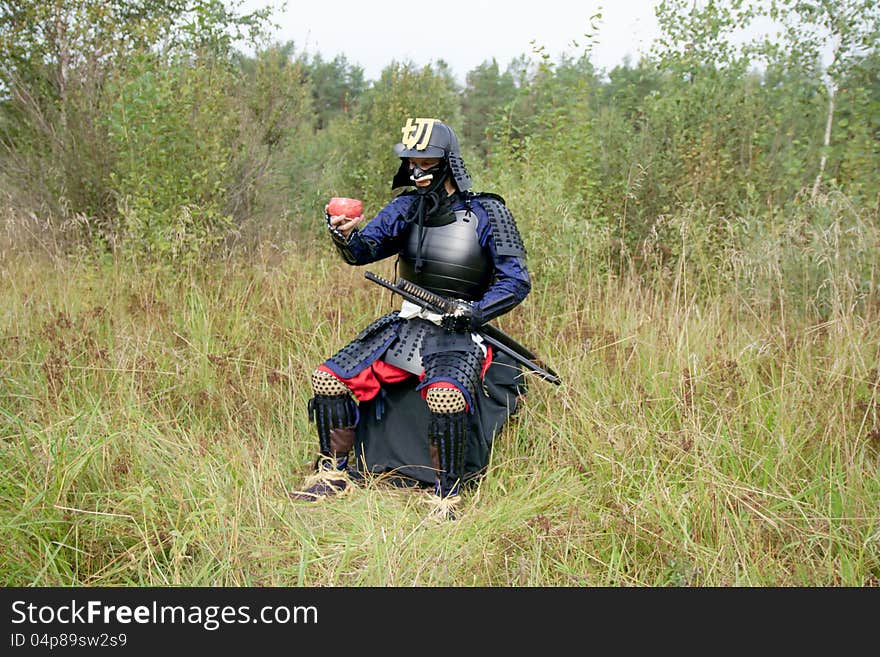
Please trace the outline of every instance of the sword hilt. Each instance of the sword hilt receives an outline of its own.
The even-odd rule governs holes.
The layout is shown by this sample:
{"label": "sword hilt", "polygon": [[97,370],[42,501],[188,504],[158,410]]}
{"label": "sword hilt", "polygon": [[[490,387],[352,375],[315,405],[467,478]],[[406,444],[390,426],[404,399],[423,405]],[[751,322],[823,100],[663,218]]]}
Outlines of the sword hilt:
{"label": "sword hilt", "polygon": [[429,304],[441,309],[445,312],[452,312],[454,304],[448,299],[440,295],[436,294],[405,279],[399,278],[397,282],[396,287]]}

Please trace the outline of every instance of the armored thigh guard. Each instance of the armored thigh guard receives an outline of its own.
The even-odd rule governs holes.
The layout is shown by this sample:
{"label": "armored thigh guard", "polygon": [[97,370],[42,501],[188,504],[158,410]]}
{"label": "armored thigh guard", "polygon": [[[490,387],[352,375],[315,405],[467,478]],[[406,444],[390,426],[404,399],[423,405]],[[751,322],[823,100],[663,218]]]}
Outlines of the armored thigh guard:
{"label": "armored thigh guard", "polygon": [[453,385],[462,392],[469,411],[473,409],[473,401],[480,388],[480,376],[485,358],[483,351],[472,339],[469,334],[447,333],[440,331],[426,337],[421,348],[422,363],[424,370],[424,377],[418,388],[425,388],[436,382],[445,382]]}
{"label": "armored thigh guard", "polygon": [[373,322],[357,335],[355,339],[326,361],[325,365],[341,378],[346,379],[353,377],[383,355],[388,348],[397,338],[397,328],[403,321],[398,316],[398,312],[394,311],[383,316]]}

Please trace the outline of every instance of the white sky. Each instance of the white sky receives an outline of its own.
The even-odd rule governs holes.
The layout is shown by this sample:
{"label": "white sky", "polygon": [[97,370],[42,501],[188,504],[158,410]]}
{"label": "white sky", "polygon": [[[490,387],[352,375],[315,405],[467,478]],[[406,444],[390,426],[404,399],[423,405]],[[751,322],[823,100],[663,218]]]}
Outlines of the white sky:
{"label": "white sky", "polygon": [[[470,69],[495,56],[502,71],[515,56],[532,53],[532,41],[544,46],[554,61],[563,51],[576,56],[583,52],[591,16],[601,11],[602,15],[591,60],[597,67],[610,70],[629,54],[634,63],[658,34],[653,9],[658,0],[548,0],[493,2],[486,0],[399,0],[395,2],[364,0],[287,0],[287,8],[275,10],[274,19],[281,27],[273,36],[278,42],[293,41],[297,52],[320,53],[325,60],[344,53],[349,63],[362,66],[367,79],[375,80],[391,61],[410,61],[420,66],[441,59],[446,61],[461,83]],[[271,5],[279,7],[283,0],[244,0],[238,10],[249,11]]]}

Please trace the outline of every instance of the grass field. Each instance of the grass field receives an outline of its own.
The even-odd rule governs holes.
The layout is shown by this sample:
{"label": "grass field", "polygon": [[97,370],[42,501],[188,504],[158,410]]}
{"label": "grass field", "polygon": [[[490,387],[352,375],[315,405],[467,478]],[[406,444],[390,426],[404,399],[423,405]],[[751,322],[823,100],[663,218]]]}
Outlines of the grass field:
{"label": "grass field", "polygon": [[[697,292],[685,268],[671,267],[666,282],[585,270],[578,276],[559,275],[560,264],[534,267],[533,294],[498,324],[544,357],[564,380],[561,387],[533,379],[522,410],[497,437],[487,478],[467,494],[461,519],[440,525],[428,521],[424,493],[394,489],[378,480],[319,506],[290,503],[285,494],[310,472],[316,440],[306,414],[311,369],[392,305],[389,295],[363,278],[363,269],[346,267],[325,247],[317,255],[273,250],[172,275],[127,264],[14,256],[0,266],[0,443],[2,507],[0,581],[3,585],[462,586],[877,586],[880,582],[880,369],[880,305],[875,288],[856,298],[838,283],[849,279],[830,264],[819,286],[830,300],[822,314],[800,307],[784,294],[763,304],[734,285]],[[390,263],[366,268],[391,278]]]}

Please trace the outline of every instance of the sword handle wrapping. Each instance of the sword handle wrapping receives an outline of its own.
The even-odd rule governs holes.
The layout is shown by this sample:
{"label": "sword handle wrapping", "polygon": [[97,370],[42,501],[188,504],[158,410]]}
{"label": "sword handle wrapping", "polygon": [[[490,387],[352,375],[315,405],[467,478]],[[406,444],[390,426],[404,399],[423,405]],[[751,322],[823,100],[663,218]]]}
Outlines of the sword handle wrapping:
{"label": "sword handle wrapping", "polygon": [[430,305],[431,305],[445,313],[449,313],[453,312],[455,308],[455,304],[448,299],[440,295],[436,294],[405,279],[399,278],[395,286],[395,288],[406,292]]}

